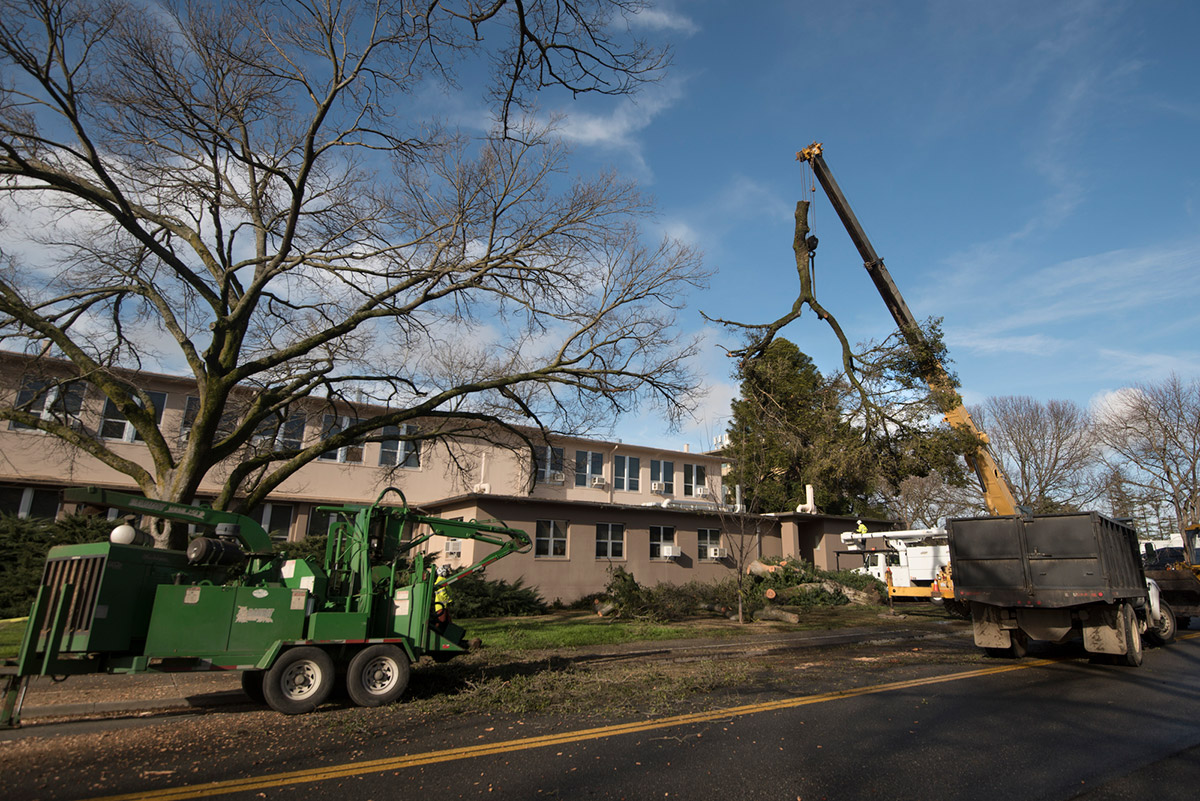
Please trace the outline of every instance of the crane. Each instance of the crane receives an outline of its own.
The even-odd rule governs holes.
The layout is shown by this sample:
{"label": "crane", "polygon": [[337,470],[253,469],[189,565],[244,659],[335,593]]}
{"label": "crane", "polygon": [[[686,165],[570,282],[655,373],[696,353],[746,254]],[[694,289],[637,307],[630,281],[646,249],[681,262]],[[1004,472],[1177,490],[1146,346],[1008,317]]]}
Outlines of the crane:
{"label": "crane", "polygon": [[[809,164],[864,261],[864,266],[910,347],[921,353],[929,348],[917,322],[883,262],[875,250],[824,160],[822,143],[815,143],[797,153],[797,159]],[[947,422],[952,426],[965,429],[975,436],[980,444],[975,451],[964,454],[967,462],[977,476],[989,514],[996,516],[1016,515],[1018,511],[1016,502],[1006,478],[987,446],[987,437],[975,423],[953,387],[949,374],[940,362],[932,360],[922,378],[931,389]]]}

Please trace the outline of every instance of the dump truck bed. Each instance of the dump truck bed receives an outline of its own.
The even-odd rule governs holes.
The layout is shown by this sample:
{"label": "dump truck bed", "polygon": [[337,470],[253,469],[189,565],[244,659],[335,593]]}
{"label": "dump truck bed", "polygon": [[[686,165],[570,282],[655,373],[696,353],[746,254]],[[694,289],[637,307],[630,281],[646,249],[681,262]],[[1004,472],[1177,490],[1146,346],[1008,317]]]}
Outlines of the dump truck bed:
{"label": "dump truck bed", "polygon": [[960,599],[1002,607],[1023,606],[1059,608],[1145,596],[1146,588],[1135,529],[1094,512],[1069,514],[951,519],[947,525],[956,597]]}

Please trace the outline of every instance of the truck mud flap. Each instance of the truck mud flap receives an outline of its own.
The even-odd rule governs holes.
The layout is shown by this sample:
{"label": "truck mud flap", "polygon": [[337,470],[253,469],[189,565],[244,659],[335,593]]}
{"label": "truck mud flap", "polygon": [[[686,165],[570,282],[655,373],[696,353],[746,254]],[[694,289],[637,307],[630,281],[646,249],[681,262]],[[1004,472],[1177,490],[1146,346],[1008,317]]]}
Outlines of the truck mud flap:
{"label": "truck mud flap", "polygon": [[971,613],[975,645],[981,648],[996,649],[1005,649],[1010,648],[1012,643],[1011,632],[1016,626],[1015,620],[1001,608],[977,603],[971,603]]}
{"label": "truck mud flap", "polygon": [[1121,655],[1126,654],[1126,644],[1120,614],[1120,606],[1091,607],[1081,612],[1084,647],[1088,652]]}

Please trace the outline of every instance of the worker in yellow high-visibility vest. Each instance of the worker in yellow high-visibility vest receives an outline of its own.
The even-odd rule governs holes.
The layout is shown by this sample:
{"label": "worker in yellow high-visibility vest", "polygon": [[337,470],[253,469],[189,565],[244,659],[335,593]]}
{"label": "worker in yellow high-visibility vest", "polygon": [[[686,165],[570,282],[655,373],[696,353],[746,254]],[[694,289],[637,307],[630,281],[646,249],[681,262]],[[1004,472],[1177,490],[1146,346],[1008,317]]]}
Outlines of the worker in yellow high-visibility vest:
{"label": "worker in yellow high-visibility vest", "polygon": [[860,534],[868,534],[868,528],[860,518],[857,522],[857,526],[856,531]]}
{"label": "worker in yellow high-visibility vest", "polygon": [[443,581],[451,575],[451,569],[449,565],[443,565],[438,568],[438,575],[441,581],[435,585],[436,589],[434,603],[434,616],[435,628],[442,630],[450,621],[449,606],[451,602],[451,597],[448,585]]}

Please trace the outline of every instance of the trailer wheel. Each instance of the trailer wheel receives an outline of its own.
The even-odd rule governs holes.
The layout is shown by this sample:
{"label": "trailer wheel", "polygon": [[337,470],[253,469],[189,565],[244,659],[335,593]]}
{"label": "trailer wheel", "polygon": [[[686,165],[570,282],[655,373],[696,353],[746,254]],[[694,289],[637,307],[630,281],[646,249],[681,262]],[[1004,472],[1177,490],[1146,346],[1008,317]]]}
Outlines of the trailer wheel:
{"label": "trailer wheel", "polygon": [[264,685],[264,677],[265,671],[259,670],[243,670],[241,676],[241,686],[243,691],[254,704],[265,704]]}
{"label": "trailer wheel", "polygon": [[283,652],[265,675],[264,692],[266,703],[273,709],[284,714],[302,714],[313,710],[327,699],[333,687],[335,670],[332,658],[320,648],[308,646],[290,649]]}
{"label": "trailer wheel", "polygon": [[1122,604],[1120,614],[1126,646],[1126,653],[1118,659],[1125,664],[1132,667],[1141,666],[1143,659],[1143,645],[1136,615],[1132,606],[1128,604]]}
{"label": "trailer wheel", "polygon": [[1173,611],[1165,600],[1160,600],[1160,619],[1158,625],[1147,631],[1157,645],[1166,645],[1174,640],[1176,633],[1176,619]]}
{"label": "trailer wheel", "polygon": [[346,676],[346,687],[351,698],[359,707],[376,707],[393,703],[403,694],[409,681],[410,669],[409,659],[402,649],[394,645],[378,644],[366,648],[357,653],[351,661]]}

